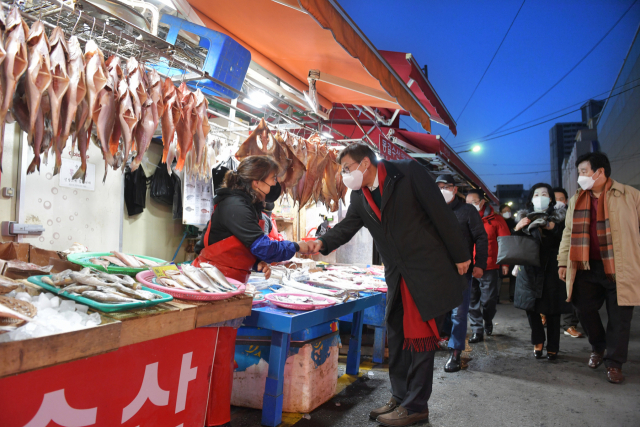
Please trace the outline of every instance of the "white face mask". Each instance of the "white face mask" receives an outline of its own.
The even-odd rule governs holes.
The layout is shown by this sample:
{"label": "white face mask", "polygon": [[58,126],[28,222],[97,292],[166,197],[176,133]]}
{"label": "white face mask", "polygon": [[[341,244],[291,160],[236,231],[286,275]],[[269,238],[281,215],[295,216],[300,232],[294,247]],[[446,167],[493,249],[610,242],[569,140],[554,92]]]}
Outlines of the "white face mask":
{"label": "white face mask", "polygon": [[509,219],[512,217],[512,213],[510,212],[505,212],[501,215],[504,217],[502,218]]}
{"label": "white face mask", "polygon": [[532,201],[534,208],[534,210],[539,212],[547,210],[549,206],[550,202],[550,198],[546,196],[536,196],[538,197],[533,197]]}
{"label": "white face mask", "polygon": [[478,211],[480,212],[483,206],[482,207],[481,201],[480,203],[476,205],[477,204],[472,204],[477,210]]}
{"label": "white face mask", "polygon": [[447,190],[443,188],[442,190],[441,188],[441,192],[447,204],[448,203],[452,201],[454,197],[454,193],[451,191]]}
{"label": "white face mask", "polygon": [[566,204],[564,202],[556,201],[555,208],[557,210],[561,209],[566,207]]}
{"label": "white face mask", "polygon": [[591,190],[593,187],[597,178],[593,180],[594,173],[591,177],[583,176],[579,176],[578,180],[578,184],[584,191]]}
{"label": "white face mask", "polygon": [[363,181],[364,173],[358,169],[362,162],[360,162],[357,169],[347,174],[342,173],[343,182],[347,188],[356,191],[361,189]]}

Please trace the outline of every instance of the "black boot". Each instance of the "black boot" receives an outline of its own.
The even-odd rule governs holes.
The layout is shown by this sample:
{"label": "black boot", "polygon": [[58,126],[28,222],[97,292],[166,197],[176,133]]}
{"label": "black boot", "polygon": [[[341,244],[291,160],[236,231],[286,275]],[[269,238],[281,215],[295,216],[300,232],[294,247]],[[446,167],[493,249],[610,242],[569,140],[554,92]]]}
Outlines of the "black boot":
{"label": "black boot", "polygon": [[472,337],[470,338],[468,342],[471,343],[476,343],[480,342],[484,340],[483,334],[481,333],[473,333]]}
{"label": "black boot", "polygon": [[456,372],[461,370],[461,351],[453,349],[450,352],[450,357],[446,363],[444,368],[445,372]]}

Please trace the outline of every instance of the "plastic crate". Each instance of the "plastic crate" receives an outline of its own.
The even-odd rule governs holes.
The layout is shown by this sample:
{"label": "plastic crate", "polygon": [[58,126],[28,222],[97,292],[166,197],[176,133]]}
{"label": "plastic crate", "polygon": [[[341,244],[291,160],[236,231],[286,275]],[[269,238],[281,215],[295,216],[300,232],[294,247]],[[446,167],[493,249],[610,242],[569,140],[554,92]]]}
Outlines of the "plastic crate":
{"label": "plastic crate", "polygon": [[[251,59],[251,53],[244,47],[232,38],[224,34],[170,15],[164,14],[159,22],[170,26],[166,39],[168,43],[175,44],[180,29],[200,37],[199,45],[208,50],[202,71],[206,72],[212,77],[237,90],[241,90]],[[222,86],[207,79],[189,81],[190,86],[194,87],[198,86],[204,93],[216,96],[222,96],[233,99],[237,98],[238,94]]]}

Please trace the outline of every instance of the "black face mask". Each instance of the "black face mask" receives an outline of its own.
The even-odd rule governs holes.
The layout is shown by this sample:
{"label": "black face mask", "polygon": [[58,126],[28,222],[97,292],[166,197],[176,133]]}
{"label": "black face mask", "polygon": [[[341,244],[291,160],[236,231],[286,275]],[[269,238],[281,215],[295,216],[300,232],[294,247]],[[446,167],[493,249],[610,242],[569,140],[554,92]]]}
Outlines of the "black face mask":
{"label": "black face mask", "polygon": [[268,192],[265,196],[265,202],[270,203],[272,203],[276,201],[280,196],[282,192],[281,184],[278,181],[275,186],[271,186],[270,189],[269,194]]}

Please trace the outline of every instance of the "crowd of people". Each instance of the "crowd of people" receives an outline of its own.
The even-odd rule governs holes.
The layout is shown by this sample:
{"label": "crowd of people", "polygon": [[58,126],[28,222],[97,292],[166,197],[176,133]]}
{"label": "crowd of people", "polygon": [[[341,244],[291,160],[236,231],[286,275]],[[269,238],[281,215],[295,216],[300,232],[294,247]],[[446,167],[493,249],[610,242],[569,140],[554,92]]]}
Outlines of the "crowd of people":
{"label": "crowd of people", "polygon": [[[386,313],[389,353],[389,371],[392,396],[386,404],[371,411],[369,417],[386,426],[406,426],[429,419],[428,402],[432,388],[435,351],[441,347],[445,335],[450,355],[444,367],[445,372],[456,372],[462,368],[461,354],[467,342],[467,323],[471,326],[470,344],[479,343],[492,334],[502,279],[510,279],[509,296],[515,307],[525,311],[531,330],[532,358],[541,359],[546,345],[546,357],[550,362],[558,359],[561,332],[576,339],[583,336],[576,328],[580,322],[593,349],[587,363],[593,370],[604,362],[608,381],[615,384],[623,383],[622,365],[626,362],[633,305],[640,305],[640,231],[640,191],[612,180],[610,162],[603,153],[588,153],[577,160],[580,190],[571,197],[563,190],[541,182],[531,188],[525,209],[513,213],[510,206],[502,206],[496,213],[481,189],[473,189],[463,195],[452,175],[439,175],[436,179],[416,161],[380,161],[366,144],[351,144],[338,157],[345,185],[352,190],[347,215],[334,228],[308,245],[309,253],[320,252],[325,255],[346,243],[364,226],[370,232],[384,264],[388,289]],[[606,303],[608,322],[605,330],[598,311]]]}
{"label": "crowd of people", "polygon": [[[216,265],[228,276],[245,283],[253,269],[270,275],[270,263],[289,259],[297,253],[326,255],[351,240],[364,226],[371,234],[383,262],[388,289],[385,321],[387,326],[391,396],[387,403],[371,411],[369,417],[386,426],[406,426],[429,420],[428,402],[432,391],[435,352],[440,348],[445,334],[450,355],[443,370],[454,373],[462,368],[461,355],[466,346],[468,322],[471,326],[470,344],[479,343],[492,334],[502,278],[510,278],[510,298],[516,307],[525,311],[530,325],[534,358],[542,358],[545,345],[547,360],[558,359],[561,332],[577,338],[582,335],[575,329],[579,321],[593,348],[587,365],[594,369],[604,362],[609,383],[623,382],[622,365],[626,362],[633,306],[640,304],[640,191],[612,180],[609,160],[603,153],[590,153],[577,160],[580,190],[570,198],[564,191],[543,183],[532,186],[525,209],[513,214],[510,207],[502,206],[497,214],[481,189],[473,189],[464,196],[451,175],[440,175],[435,180],[427,169],[414,160],[381,161],[367,144],[357,143],[348,146],[338,155],[343,183],[352,190],[345,218],[314,241],[297,243],[283,240],[269,212],[282,192],[278,179],[279,165],[266,156],[252,156],[242,161],[236,171],[228,171],[214,201],[216,208],[197,248],[198,258],[193,263],[208,262]],[[606,330],[598,311],[605,303],[609,316]],[[230,388],[216,397],[228,407]],[[230,370],[217,370],[214,374],[228,377]],[[232,342],[235,332],[228,337]]]}

